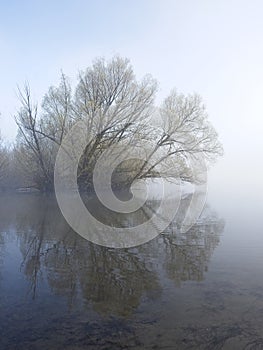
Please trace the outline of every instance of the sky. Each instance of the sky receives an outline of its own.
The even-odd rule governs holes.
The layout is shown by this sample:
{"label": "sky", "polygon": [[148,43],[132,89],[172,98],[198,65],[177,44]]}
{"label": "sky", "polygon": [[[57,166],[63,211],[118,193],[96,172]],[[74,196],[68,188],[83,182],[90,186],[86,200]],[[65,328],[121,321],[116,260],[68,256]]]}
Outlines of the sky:
{"label": "sky", "polygon": [[211,172],[213,178],[247,187],[255,181],[261,184],[263,174],[262,161],[263,139],[263,103],[262,99],[263,83],[263,1],[259,0],[122,0],[76,0],[72,1],[64,0],[41,0],[8,1],[0,0],[0,74],[1,78],[0,91],[0,130],[5,139],[11,142],[15,139],[16,129],[13,117],[19,106],[17,95],[17,86],[22,87],[25,82],[29,82],[35,100],[39,102],[49,86],[58,84],[61,70],[74,81],[78,72],[91,64],[94,58],[102,56],[109,58],[116,54],[129,58],[138,78],[148,73],[152,74],[159,82],[158,102],[175,87],[179,92],[190,93],[196,92],[202,96],[208,112],[210,120],[218,132],[226,153]]}

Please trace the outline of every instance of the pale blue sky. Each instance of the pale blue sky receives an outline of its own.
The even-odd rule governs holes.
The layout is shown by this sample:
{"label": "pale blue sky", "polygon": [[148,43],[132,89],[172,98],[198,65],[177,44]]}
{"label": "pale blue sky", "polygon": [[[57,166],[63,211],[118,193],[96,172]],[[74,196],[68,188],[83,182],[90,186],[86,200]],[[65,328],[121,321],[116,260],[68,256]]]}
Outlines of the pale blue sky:
{"label": "pale blue sky", "polygon": [[[139,78],[146,73],[151,73],[160,83],[159,99],[168,94],[171,88],[175,87],[185,93],[198,92],[203,96],[212,122],[218,131],[225,147],[226,157],[221,163],[233,170],[228,176],[236,178],[235,169],[244,169],[245,163],[248,174],[254,161],[261,162],[263,146],[263,104],[262,100],[263,82],[263,1],[259,0],[173,0],[109,0],[87,1],[82,0],[40,1],[8,1],[0,0],[0,48],[1,58],[0,73],[1,77],[0,92],[1,132],[7,138],[13,141],[16,131],[12,117],[17,108],[16,85],[22,86],[25,81],[29,82],[36,98],[40,99],[50,85],[58,83],[61,68],[73,80],[79,70],[88,66],[95,57],[100,56],[110,57],[115,54],[129,57]],[[256,176],[263,176],[261,166]]]}

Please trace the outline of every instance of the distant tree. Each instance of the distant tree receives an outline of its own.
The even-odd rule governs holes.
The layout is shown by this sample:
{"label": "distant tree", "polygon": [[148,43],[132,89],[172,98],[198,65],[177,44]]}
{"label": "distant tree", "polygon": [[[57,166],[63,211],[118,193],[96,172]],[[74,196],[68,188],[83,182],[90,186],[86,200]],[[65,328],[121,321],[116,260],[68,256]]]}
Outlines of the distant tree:
{"label": "distant tree", "polygon": [[0,133],[0,188],[4,188],[4,185],[7,173],[8,165],[9,161],[8,156],[8,151],[6,146],[4,145],[3,140]]}

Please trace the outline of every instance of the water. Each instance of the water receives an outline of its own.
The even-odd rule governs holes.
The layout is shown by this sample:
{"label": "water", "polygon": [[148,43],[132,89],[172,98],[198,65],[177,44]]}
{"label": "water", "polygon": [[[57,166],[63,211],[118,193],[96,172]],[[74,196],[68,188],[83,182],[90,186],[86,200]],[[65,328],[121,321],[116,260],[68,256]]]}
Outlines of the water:
{"label": "water", "polygon": [[[222,194],[209,197],[210,206],[205,209],[202,220],[185,235],[179,235],[174,226],[148,243],[135,248],[116,250],[89,243],[71,230],[60,213],[54,197],[28,194],[12,195],[2,195],[0,199],[0,321],[1,349],[64,349],[68,350],[95,349],[263,349],[263,244],[261,218],[262,209],[252,196],[249,200],[243,201],[237,196]],[[97,216],[102,211],[98,205]],[[123,218],[118,218],[120,226]],[[94,201],[93,208],[97,205]]]}

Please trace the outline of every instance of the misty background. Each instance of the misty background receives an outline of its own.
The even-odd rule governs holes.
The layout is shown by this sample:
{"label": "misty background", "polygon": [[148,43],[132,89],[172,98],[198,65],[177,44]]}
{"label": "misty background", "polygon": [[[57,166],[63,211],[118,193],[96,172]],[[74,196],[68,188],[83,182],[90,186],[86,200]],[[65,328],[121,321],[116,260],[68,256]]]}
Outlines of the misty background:
{"label": "misty background", "polygon": [[168,95],[171,89],[175,86],[179,92],[188,93],[196,92],[202,96],[206,105],[210,120],[219,134],[220,139],[224,146],[225,154],[210,171],[209,182],[210,194],[215,190],[227,199],[229,188],[244,201],[248,198],[250,191],[263,193],[262,179],[263,171],[262,166],[263,124],[262,119],[263,109],[261,95],[263,88],[263,28],[262,24],[263,4],[260,0],[246,1],[212,1],[205,0],[193,1],[119,1],[67,1],[23,1],[12,1],[0,4],[0,44],[1,56],[0,119],[2,136],[9,142],[14,141],[17,129],[13,117],[18,108],[17,86],[23,86],[25,81],[29,82],[33,96],[39,103],[50,85],[58,85],[61,71],[71,78],[74,83],[79,70],[85,69],[96,56],[110,57],[116,54],[129,58],[139,79],[148,72],[159,81],[158,102]]}

